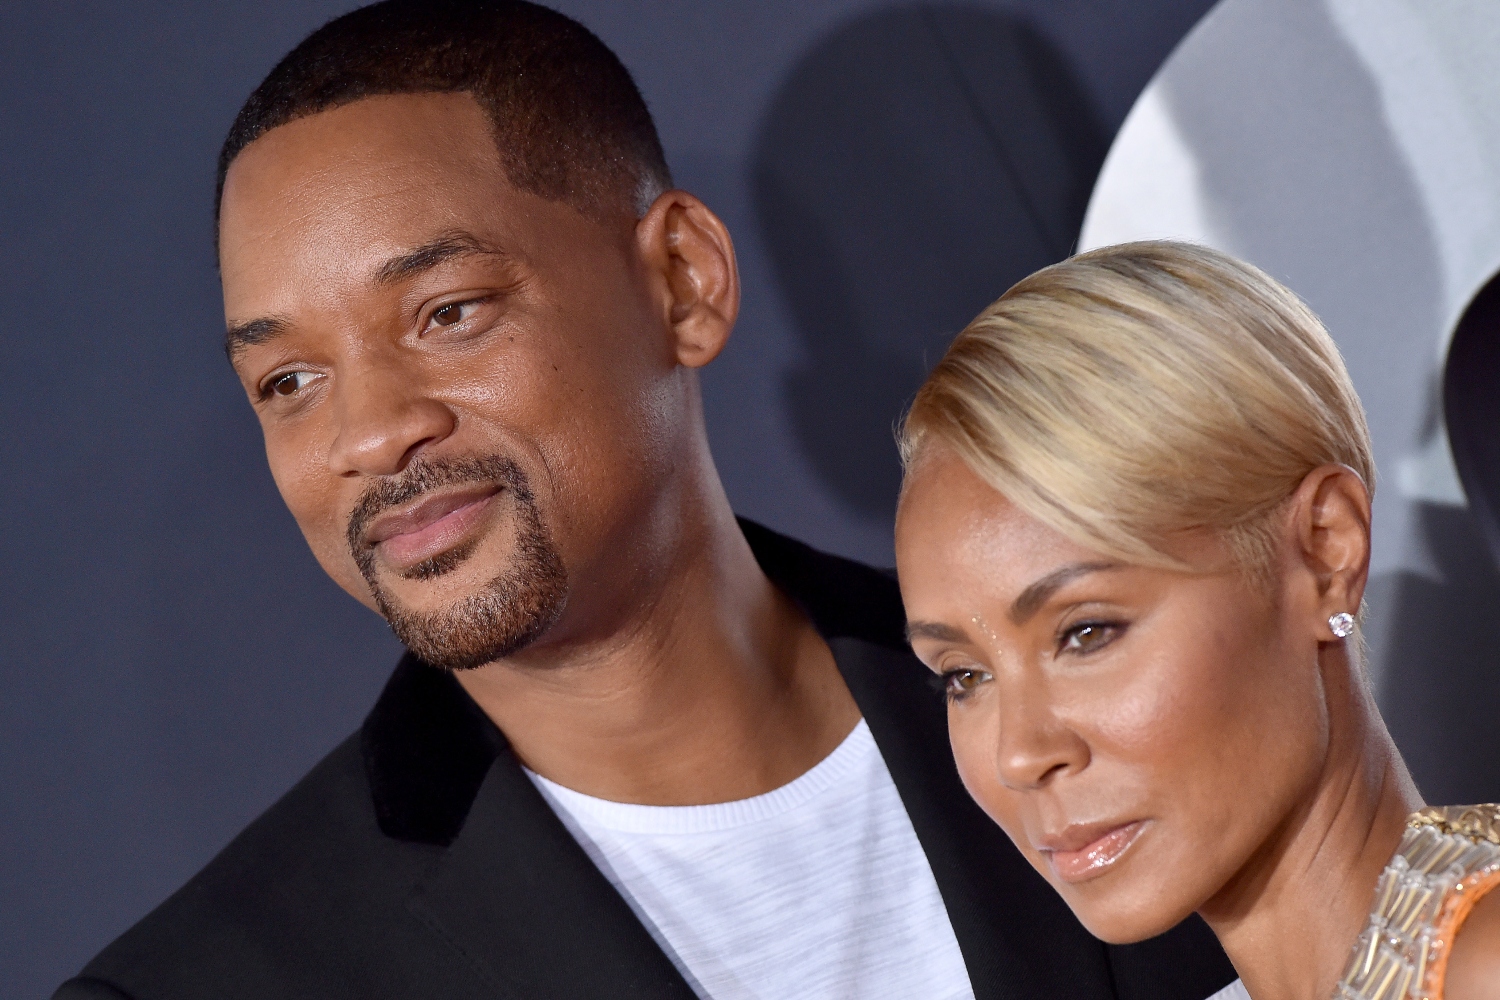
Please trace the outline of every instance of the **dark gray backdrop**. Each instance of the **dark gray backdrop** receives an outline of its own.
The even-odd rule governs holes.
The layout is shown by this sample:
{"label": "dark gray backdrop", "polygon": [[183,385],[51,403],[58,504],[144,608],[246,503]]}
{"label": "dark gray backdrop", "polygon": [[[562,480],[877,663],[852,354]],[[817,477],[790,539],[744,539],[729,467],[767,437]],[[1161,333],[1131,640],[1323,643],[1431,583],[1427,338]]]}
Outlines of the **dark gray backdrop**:
{"label": "dark gray backdrop", "polygon": [[[241,100],[281,54],[313,27],[352,5],[341,0],[85,3],[52,0],[0,12],[0,323],[0,459],[0,639],[0,996],[40,996],[171,891],[360,721],[398,653],[382,624],[325,580],[268,478],[255,422],[219,350],[222,320],[210,239],[212,172],[218,144]],[[1101,157],[1132,101],[1209,0],[1018,0],[900,7],[871,0],[571,0],[560,5],[596,30],[632,68],[653,108],[678,182],[706,198],[736,234],[746,291],[742,320],[730,349],[706,374],[711,435],[730,495],[740,512],[835,551],[886,564],[897,471],[890,422],[949,336],[1017,277],[1068,252]]]}

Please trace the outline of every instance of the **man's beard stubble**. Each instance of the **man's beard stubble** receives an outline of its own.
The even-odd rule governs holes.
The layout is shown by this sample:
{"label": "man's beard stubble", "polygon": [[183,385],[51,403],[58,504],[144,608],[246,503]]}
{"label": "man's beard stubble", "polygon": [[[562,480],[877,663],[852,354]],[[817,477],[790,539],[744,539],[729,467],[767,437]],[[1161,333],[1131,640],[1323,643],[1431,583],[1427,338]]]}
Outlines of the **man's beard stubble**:
{"label": "man's beard stubble", "polygon": [[[558,620],[569,596],[566,572],[523,470],[509,458],[489,457],[429,462],[415,460],[399,476],[370,485],[353,509],[346,535],[350,550],[382,614],[400,641],[426,663],[448,670],[468,670],[510,656],[534,642]],[[370,521],[392,507],[406,504],[437,488],[475,483],[498,483],[509,494],[516,523],[512,563],[478,591],[437,612],[421,613],[401,607],[379,584],[373,548],[363,540]],[[479,544],[475,538],[403,571],[402,578],[424,580],[444,575],[468,560]]]}

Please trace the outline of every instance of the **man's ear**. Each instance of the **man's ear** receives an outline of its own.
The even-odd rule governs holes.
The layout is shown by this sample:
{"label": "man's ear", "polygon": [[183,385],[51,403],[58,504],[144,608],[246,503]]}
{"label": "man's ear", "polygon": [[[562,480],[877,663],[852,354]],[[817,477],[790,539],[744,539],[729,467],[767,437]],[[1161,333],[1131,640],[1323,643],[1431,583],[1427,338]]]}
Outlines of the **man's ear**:
{"label": "man's ear", "polygon": [[1345,465],[1329,464],[1310,471],[1293,495],[1289,507],[1290,527],[1305,567],[1316,582],[1319,613],[1323,620],[1341,612],[1358,613],[1367,579],[1370,560],[1371,503],[1368,489],[1359,475]]}
{"label": "man's ear", "polygon": [[674,338],[673,348],[679,363],[691,368],[703,367],[715,358],[725,346],[738,314],[741,293],[732,239],[722,221],[697,198],[683,191],[673,190],[662,194],[636,226],[636,240],[642,261],[657,279],[665,316]]}

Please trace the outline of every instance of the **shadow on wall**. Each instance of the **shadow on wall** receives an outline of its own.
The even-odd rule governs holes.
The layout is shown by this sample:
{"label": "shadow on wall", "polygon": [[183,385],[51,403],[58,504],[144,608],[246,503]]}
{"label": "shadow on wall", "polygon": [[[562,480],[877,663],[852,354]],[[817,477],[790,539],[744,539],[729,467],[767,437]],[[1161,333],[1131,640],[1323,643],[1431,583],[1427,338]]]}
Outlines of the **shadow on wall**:
{"label": "shadow on wall", "polygon": [[957,331],[1019,278],[1072,252],[1090,190],[1107,149],[1108,136],[1060,54],[1027,24],[996,12],[957,6],[922,6],[881,11],[848,24],[819,44],[796,66],[776,96],[757,137],[752,160],[754,209],[804,353],[802,363],[786,376],[787,407],[798,439],[815,468],[845,505],[863,518],[890,520],[901,476],[891,428],[921,380]]}
{"label": "shadow on wall", "polygon": [[1500,368],[1500,274],[1495,274],[1471,300],[1456,327],[1448,350],[1443,382],[1443,409],[1456,468],[1491,555],[1500,564],[1500,432],[1500,398],[1494,391],[1495,374]]}
{"label": "shadow on wall", "polygon": [[1497,711],[1500,707],[1500,664],[1488,631],[1500,617],[1500,577],[1476,518],[1464,507],[1420,504],[1415,519],[1436,562],[1441,580],[1403,571],[1384,582],[1390,591],[1381,710],[1426,800],[1436,805],[1500,800],[1500,756],[1494,748]]}
{"label": "shadow on wall", "polygon": [[1441,582],[1403,573],[1392,601],[1399,617],[1391,631],[1384,712],[1426,798],[1438,804],[1500,800],[1500,755],[1494,752],[1494,727],[1500,703],[1500,656],[1487,635],[1490,624],[1500,619],[1500,433],[1500,398],[1493,390],[1494,374],[1500,367],[1500,278],[1498,274],[1472,299],[1454,333],[1444,369],[1443,408],[1454,459],[1469,502],[1469,509],[1422,505],[1419,520],[1441,574]]}

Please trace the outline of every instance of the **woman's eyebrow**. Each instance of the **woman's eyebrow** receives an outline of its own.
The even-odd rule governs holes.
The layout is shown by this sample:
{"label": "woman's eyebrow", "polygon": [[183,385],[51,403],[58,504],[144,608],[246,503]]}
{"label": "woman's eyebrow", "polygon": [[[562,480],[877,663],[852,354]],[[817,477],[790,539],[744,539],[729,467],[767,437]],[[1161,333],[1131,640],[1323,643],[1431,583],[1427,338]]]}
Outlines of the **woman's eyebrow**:
{"label": "woman's eyebrow", "polygon": [[[1010,620],[1019,626],[1027,620],[1059,589],[1077,578],[1093,573],[1123,568],[1123,564],[1107,561],[1072,563],[1055,570],[1029,585],[1014,601],[1008,613]],[[970,639],[965,632],[950,625],[936,622],[912,621],[906,625],[907,642],[917,638],[925,638],[946,642],[966,642]]]}
{"label": "woman's eyebrow", "polygon": [[1052,594],[1068,583],[1082,576],[1097,572],[1122,568],[1120,563],[1102,561],[1074,563],[1057,569],[1027,586],[1014,601],[1008,613],[1011,622],[1019,626],[1033,616]]}
{"label": "woman's eyebrow", "polygon": [[950,642],[964,642],[969,639],[963,631],[942,623],[917,621],[907,623],[906,632],[908,642],[915,638],[927,638],[939,641]]}

